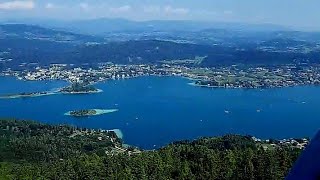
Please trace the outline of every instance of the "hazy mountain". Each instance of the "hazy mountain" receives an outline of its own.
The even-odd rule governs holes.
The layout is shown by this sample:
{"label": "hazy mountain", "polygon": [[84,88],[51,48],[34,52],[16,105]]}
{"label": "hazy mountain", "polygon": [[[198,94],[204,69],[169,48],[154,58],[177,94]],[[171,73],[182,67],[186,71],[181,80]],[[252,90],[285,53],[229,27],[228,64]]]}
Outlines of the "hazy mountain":
{"label": "hazy mountain", "polygon": [[[112,62],[118,64],[132,64],[157,63],[164,60],[174,60],[193,59],[198,56],[202,57],[206,57],[199,65],[208,67],[219,65],[226,65],[242,63],[245,64],[281,64],[302,62],[319,62],[320,46],[316,43],[303,40],[295,40],[295,38],[309,38],[317,34],[306,35],[302,35],[291,38],[286,38],[286,32],[272,32],[265,36],[261,32],[245,33],[241,31],[217,29],[210,29],[204,30],[196,37],[197,33],[188,33],[184,31],[178,32],[172,32],[177,34],[177,39],[173,38],[172,34],[154,34],[150,33],[152,39],[126,40],[122,41],[104,42],[101,38],[87,35],[84,35],[34,26],[19,24],[7,24],[5,25],[0,25],[0,57],[1,61],[0,66],[5,67],[16,67],[23,63],[37,63],[44,65],[52,63],[81,64],[85,63],[94,64],[104,62]],[[184,38],[188,40],[185,42],[180,40]]]}
{"label": "hazy mountain", "polygon": [[156,64],[164,60],[178,60],[193,59],[199,56],[206,57],[199,65],[206,67],[221,65],[241,64],[252,65],[258,64],[263,65],[297,63],[302,62],[319,63],[320,51],[311,51],[307,53],[294,51],[284,52],[270,51],[252,48],[244,49],[239,49],[220,46],[215,46],[181,43],[177,43],[166,41],[157,41],[153,40],[139,41],[116,42],[104,44],[88,45],[73,45],[69,43],[61,43],[49,41],[33,40],[23,39],[21,40],[0,40],[0,58],[4,60],[9,59],[13,59],[0,65],[7,67],[17,67],[22,63],[37,63],[40,65],[47,65],[52,63],[75,64],[93,64],[111,62],[118,64]]}
{"label": "hazy mountain", "polygon": [[85,35],[77,34],[69,32],[47,28],[45,28],[33,25],[19,24],[0,24],[0,39],[20,39],[39,40],[48,41],[63,42],[76,43],[97,42],[101,42],[104,40],[101,38],[96,37],[89,35]]}
{"label": "hazy mountain", "polygon": [[21,23],[41,25],[47,27],[53,27],[67,30],[79,33],[82,33],[94,35],[105,35],[111,32],[150,32],[163,31],[167,32],[172,31],[197,31],[214,28],[215,29],[226,29],[230,30],[251,31],[280,31],[289,30],[289,28],[277,25],[271,24],[257,24],[235,23],[208,22],[202,21],[180,20],[164,20],[142,21],[134,21],[123,19],[117,19],[101,18],[99,19],[82,20],[70,21],[48,20],[31,19],[23,20],[8,20],[7,22]]}

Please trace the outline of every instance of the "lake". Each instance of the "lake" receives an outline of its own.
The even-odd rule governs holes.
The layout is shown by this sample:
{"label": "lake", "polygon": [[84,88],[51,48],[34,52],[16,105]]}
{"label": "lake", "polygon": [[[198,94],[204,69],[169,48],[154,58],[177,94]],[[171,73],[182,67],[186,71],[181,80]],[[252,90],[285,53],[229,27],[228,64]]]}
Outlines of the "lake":
{"label": "lake", "polygon": [[[82,127],[102,129],[120,129],[123,133],[125,143],[148,149],[158,148],[173,141],[198,138],[196,137],[222,135],[231,133],[235,134],[252,135],[262,139],[271,138],[310,137],[314,135],[320,126],[320,87],[308,86],[268,89],[217,89],[196,87],[189,85],[190,80],[178,77],[140,77],[132,79],[108,81],[96,84],[97,88],[102,89],[104,93],[81,95],[65,95],[61,94],[31,98],[17,99],[0,99],[0,117],[11,117],[54,124],[69,124]],[[65,81],[21,81],[11,77],[0,77],[0,95],[27,92],[47,91],[68,85]],[[63,115],[69,111],[79,109],[118,109],[118,112],[85,118],[76,118]]]}

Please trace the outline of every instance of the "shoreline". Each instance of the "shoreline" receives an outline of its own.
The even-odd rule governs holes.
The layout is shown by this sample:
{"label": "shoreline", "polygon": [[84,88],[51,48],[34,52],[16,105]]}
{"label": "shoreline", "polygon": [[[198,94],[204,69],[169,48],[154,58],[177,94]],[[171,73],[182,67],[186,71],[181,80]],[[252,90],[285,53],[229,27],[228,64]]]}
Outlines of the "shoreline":
{"label": "shoreline", "polygon": [[123,133],[120,129],[110,129],[112,130],[107,130],[108,132],[112,131],[113,132],[117,135],[118,138],[123,139],[124,134]]}
{"label": "shoreline", "polygon": [[59,89],[58,92],[58,94],[68,95],[69,94],[73,95],[82,94],[93,94],[105,92],[101,89],[97,89],[96,91],[92,91],[80,92],[67,92],[59,91],[62,89]]}
{"label": "shoreline", "polygon": [[[198,87],[216,89],[235,89],[252,90],[257,89],[255,90],[273,89],[277,89],[295,87],[309,87],[307,86],[316,87],[320,87],[319,85],[315,84],[302,84],[288,85],[269,87],[237,87],[229,86],[231,87],[218,86],[202,85],[196,84],[195,80],[196,81],[201,79],[191,77],[184,75],[161,75],[152,74],[148,75],[145,75],[129,77],[118,79],[106,79],[92,82],[89,84],[93,84],[104,83],[108,81],[128,80],[143,77],[153,76],[156,77],[176,77],[193,81],[186,84],[196,87]],[[0,99],[12,99],[25,98],[29,98],[45,96],[61,94],[66,95],[76,95],[93,94],[105,92],[101,89],[97,89],[97,91],[79,92],[58,92],[63,88],[59,88],[57,91],[53,91],[47,92],[48,94],[30,95],[18,95],[20,94],[14,95],[0,95]],[[18,80],[27,81],[45,81],[47,80],[31,80],[19,79],[18,76],[13,76],[3,75],[5,76],[0,76],[1,77],[14,77]],[[64,81],[70,83],[72,83],[66,79],[49,79],[48,81]]]}
{"label": "shoreline", "polygon": [[11,99],[28,98],[32,98],[45,96],[58,95],[60,94],[65,95],[75,95],[92,94],[101,93],[104,91],[100,89],[96,90],[98,91],[79,92],[61,92],[60,89],[56,91],[53,91],[39,92],[27,94],[26,95],[22,94],[3,95],[0,95],[0,99]]}
{"label": "shoreline", "polygon": [[[8,95],[0,96],[0,99],[14,99],[25,98],[29,98],[40,97],[45,96],[56,95],[60,93],[54,92],[41,92],[41,93],[36,93],[28,95],[22,95],[18,94],[12,95]],[[40,94],[43,93],[45,94]]]}
{"label": "shoreline", "polygon": [[219,86],[203,85],[196,84],[195,82],[191,82],[186,84],[196,87],[208,88],[215,89],[233,89],[250,90],[257,90],[274,89],[288,88],[299,87],[320,87],[314,84],[308,84],[292,85],[286,86],[264,87],[234,87],[230,86],[230,87]]}

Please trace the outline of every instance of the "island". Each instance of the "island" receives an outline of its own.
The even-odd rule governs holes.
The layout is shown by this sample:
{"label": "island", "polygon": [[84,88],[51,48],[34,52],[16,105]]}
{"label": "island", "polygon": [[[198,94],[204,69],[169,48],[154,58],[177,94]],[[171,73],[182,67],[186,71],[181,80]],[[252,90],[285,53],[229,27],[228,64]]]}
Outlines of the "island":
{"label": "island", "polygon": [[117,109],[85,109],[81,110],[78,110],[70,111],[64,114],[68,116],[79,117],[84,117],[95,116],[105,114],[116,112],[119,110]]}
{"label": "island", "polygon": [[102,90],[98,89],[91,85],[80,83],[73,83],[71,86],[65,87],[59,90],[60,93],[67,94],[80,94],[97,93],[102,92]]}
{"label": "island", "polygon": [[12,94],[8,95],[4,95],[0,96],[0,99],[9,99],[24,98],[38,97],[43,96],[52,95],[57,93],[53,92],[34,92],[28,93],[22,92],[24,93]]}
{"label": "island", "polygon": [[44,96],[59,94],[85,94],[98,93],[103,92],[102,90],[98,89],[91,85],[79,83],[75,83],[70,86],[61,88],[61,89],[53,91],[34,92],[24,92],[15,94],[1,95],[0,94],[0,99],[9,99],[26,98],[30,98]]}
{"label": "island", "polygon": [[188,84],[190,85],[202,87],[208,87],[217,88],[221,86],[218,84],[218,83],[210,81],[204,80],[198,80],[196,81]]}

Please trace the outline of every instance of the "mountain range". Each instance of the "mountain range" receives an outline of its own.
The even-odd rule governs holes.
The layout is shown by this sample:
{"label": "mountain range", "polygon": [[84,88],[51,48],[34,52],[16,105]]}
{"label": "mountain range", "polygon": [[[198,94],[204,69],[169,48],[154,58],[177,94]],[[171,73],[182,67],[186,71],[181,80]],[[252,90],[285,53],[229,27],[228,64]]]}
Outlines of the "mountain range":
{"label": "mountain range", "polygon": [[[256,30],[218,29],[200,29],[192,28],[179,31],[171,30],[169,25],[165,31],[129,32],[130,28],[134,29],[136,27],[133,22],[121,20],[122,24],[119,28],[125,24],[127,24],[126,32],[111,32],[98,35],[94,33],[81,34],[74,28],[70,31],[57,27],[50,27],[26,24],[4,24],[0,25],[0,68],[17,67],[22,63],[37,63],[40,65],[45,65],[53,63],[76,64],[110,62],[122,64],[158,63],[164,60],[178,60],[193,59],[197,57],[205,57],[200,66],[208,67],[220,65],[241,64],[253,65],[257,64],[268,65],[272,64],[305,63],[318,63],[320,54],[320,33],[314,32],[284,31],[265,30],[263,31]],[[101,19],[87,22],[92,28],[102,30],[106,27],[116,26],[116,24],[119,20],[114,20],[114,23],[104,23],[107,25],[101,27],[97,25],[103,21]],[[80,24],[86,22],[82,20]],[[175,22],[170,22],[173,26]],[[194,25],[189,24],[190,28]],[[160,23],[156,23],[160,27]],[[178,23],[175,25],[180,27]]]}
{"label": "mountain range", "polygon": [[85,34],[96,35],[105,35],[112,32],[152,32],[165,31],[169,32],[176,31],[198,31],[208,29],[223,29],[227,30],[248,31],[287,31],[291,30],[290,28],[283,26],[271,24],[258,24],[238,23],[232,22],[228,23],[224,22],[197,21],[185,20],[162,20],[140,21],[135,21],[124,19],[120,19],[101,18],[97,19],[78,20],[68,21],[59,20],[41,19],[15,19],[3,21],[4,23],[25,24],[30,24],[37,25],[45,27],[54,28],[59,28],[64,30],[69,31]]}

